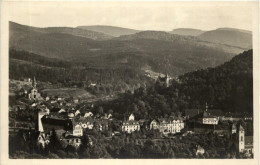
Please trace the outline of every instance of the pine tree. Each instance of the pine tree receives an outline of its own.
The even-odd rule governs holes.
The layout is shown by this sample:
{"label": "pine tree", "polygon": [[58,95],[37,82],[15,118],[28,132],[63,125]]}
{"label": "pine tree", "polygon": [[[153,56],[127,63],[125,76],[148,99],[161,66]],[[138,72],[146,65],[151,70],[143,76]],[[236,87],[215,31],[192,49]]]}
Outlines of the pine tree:
{"label": "pine tree", "polygon": [[52,128],[52,133],[50,137],[50,144],[49,142],[50,149],[52,152],[56,152],[58,150],[62,148],[61,144],[58,138],[55,130],[53,129]]}

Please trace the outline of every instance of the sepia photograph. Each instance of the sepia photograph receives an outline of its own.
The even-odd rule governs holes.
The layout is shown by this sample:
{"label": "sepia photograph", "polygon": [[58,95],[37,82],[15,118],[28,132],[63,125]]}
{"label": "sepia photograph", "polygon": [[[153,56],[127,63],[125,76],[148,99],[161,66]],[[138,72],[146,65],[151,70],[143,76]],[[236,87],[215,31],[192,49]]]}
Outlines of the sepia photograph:
{"label": "sepia photograph", "polygon": [[6,93],[1,95],[5,97],[7,104],[5,111],[5,117],[1,111],[1,119],[6,119],[7,134],[0,134],[7,139],[5,152],[10,160],[25,159],[164,159],[258,159],[258,113],[259,107],[255,97],[259,97],[254,84],[259,81],[254,74],[258,72],[254,60],[258,59],[258,45],[254,46],[258,35],[258,2],[64,2],[60,1],[52,2],[7,2],[5,7],[10,11],[1,24],[5,23],[8,31],[5,56],[7,77],[0,82],[6,81]]}

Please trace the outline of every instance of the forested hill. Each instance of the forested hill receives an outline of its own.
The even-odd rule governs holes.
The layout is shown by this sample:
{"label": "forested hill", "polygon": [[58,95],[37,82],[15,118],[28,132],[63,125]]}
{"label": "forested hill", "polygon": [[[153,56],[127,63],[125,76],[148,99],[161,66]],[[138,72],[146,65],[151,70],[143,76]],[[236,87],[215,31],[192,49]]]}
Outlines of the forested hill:
{"label": "forested hill", "polygon": [[162,117],[172,115],[180,115],[184,113],[185,109],[199,109],[204,110],[206,101],[208,103],[210,109],[221,109],[225,112],[243,112],[252,113],[253,109],[253,85],[252,62],[252,50],[248,50],[236,56],[230,61],[223,64],[215,68],[210,68],[185,74],[179,77],[179,81],[173,81],[171,86],[167,88],[157,85],[146,89],[140,88],[134,92],[134,94],[127,93],[118,99],[111,102],[101,104],[105,110],[111,109],[115,112],[114,116],[120,118],[129,113],[134,113],[137,119],[140,118],[147,118]]}
{"label": "forested hill", "polygon": [[99,32],[88,33],[89,31],[76,28],[72,29],[68,28],[39,28],[21,25],[10,22],[10,38],[9,43],[10,49],[32,53],[43,57],[52,58],[69,61],[73,63],[84,63],[84,66],[91,67],[101,67],[107,69],[115,66],[132,68],[141,70],[144,68],[156,72],[168,73],[171,76],[176,76],[199,69],[210,67],[214,67],[229,60],[235,55],[245,50],[230,46],[201,41],[194,37],[176,35],[165,32],[151,31],[140,32],[136,34],[122,36],[111,39],[103,38]]}
{"label": "forested hill", "polygon": [[252,50],[248,50],[236,56],[230,61],[223,64],[215,68],[211,68],[197,71],[185,74],[179,77],[182,83],[180,88],[181,92],[189,98],[190,106],[197,107],[195,106],[202,105],[207,101],[211,105],[215,107],[231,111],[248,112],[252,112],[253,108],[253,66],[252,64],[253,60]]}

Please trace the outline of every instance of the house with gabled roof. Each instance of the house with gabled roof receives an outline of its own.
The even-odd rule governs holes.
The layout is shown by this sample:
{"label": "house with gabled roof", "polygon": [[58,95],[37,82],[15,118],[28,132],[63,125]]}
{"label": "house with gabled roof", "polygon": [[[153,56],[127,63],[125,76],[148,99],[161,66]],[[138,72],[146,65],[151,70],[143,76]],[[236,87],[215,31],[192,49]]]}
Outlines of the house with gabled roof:
{"label": "house with gabled roof", "polygon": [[152,120],[150,124],[150,129],[157,129],[161,132],[166,135],[166,134],[173,133],[171,134],[179,133],[184,127],[184,125],[183,118],[179,117],[172,116],[168,118],[161,118]]}
{"label": "house with gabled roof", "polygon": [[124,132],[131,133],[135,131],[139,131],[140,130],[140,126],[139,122],[134,120],[134,114],[132,114],[130,115],[128,120],[123,121],[122,126],[122,131]]}
{"label": "house with gabled roof", "polygon": [[202,121],[203,124],[210,124],[217,125],[219,121],[218,117],[214,115],[213,115],[209,112],[208,111],[204,111]]}

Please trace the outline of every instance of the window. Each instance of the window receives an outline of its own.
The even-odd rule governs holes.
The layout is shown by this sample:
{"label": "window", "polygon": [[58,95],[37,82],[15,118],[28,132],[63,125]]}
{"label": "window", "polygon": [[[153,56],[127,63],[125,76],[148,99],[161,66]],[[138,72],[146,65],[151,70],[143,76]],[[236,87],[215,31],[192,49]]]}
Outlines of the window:
{"label": "window", "polygon": [[241,136],[241,141],[243,141],[243,136]]}

